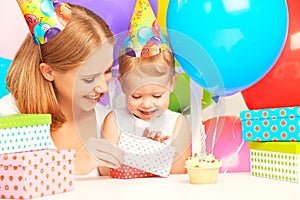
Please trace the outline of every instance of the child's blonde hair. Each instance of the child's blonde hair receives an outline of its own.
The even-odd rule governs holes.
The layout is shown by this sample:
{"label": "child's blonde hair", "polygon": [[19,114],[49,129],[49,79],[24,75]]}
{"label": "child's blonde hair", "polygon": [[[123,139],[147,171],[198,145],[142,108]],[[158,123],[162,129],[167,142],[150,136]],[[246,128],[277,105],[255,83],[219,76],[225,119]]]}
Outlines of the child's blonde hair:
{"label": "child's blonde hair", "polygon": [[37,114],[50,113],[52,116],[51,130],[57,130],[65,121],[65,117],[61,111],[57,101],[53,82],[48,81],[43,77],[39,67],[40,63],[43,62],[51,66],[54,70],[64,72],[82,65],[85,60],[92,50],[99,46],[105,40],[111,43],[115,42],[113,35],[105,21],[89,10],[78,5],[74,5],[70,4],[71,8],[71,17],[64,30],[57,35],[49,42],[40,46],[35,44],[29,33],[16,54],[14,59],[9,69],[7,77],[7,87],[16,100],[17,107],[21,113],[28,113]]}
{"label": "child's blonde hair", "polygon": [[174,61],[174,57],[173,53],[169,47],[167,47],[164,51],[158,54],[148,57],[141,58],[139,57],[133,57],[126,54],[123,54],[123,51],[119,51],[122,52],[122,56],[121,54],[118,59],[119,65],[119,73],[120,77],[124,76],[125,74],[134,69],[134,71],[139,72],[139,74],[143,74],[151,76],[160,76],[164,74],[168,71],[170,71],[170,67],[173,74],[172,73],[173,76],[175,72],[174,65],[175,67]]}

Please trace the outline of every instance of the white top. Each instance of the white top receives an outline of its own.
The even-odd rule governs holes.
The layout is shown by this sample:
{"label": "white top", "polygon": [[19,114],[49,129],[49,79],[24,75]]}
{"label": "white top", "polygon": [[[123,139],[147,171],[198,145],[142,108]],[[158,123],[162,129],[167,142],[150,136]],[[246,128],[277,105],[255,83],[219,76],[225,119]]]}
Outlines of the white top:
{"label": "white top", "polygon": [[[18,114],[20,113],[18,108],[17,108],[15,100],[13,96],[9,93],[9,94],[0,98],[0,114]],[[98,130],[97,136],[100,137],[101,137],[101,129],[105,116],[108,114],[109,110],[106,106],[105,108],[102,104],[96,104],[95,108],[94,108],[96,116],[97,126],[97,132]],[[85,177],[95,176],[99,176],[99,173],[97,168],[93,170],[93,171],[86,175],[82,175]],[[55,146],[52,148],[56,148]]]}
{"label": "white top", "polygon": [[[16,105],[16,103],[14,98],[9,92],[9,94],[0,98],[0,114],[19,114],[20,112]],[[104,118],[108,114],[109,110],[109,109],[101,104],[96,104],[95,109],[94,107],[96,117],[97,125],[98,137],[101,137],[101,130]]]}
{"label": "white top", "polygon": [[13,96],[9,93],[8,95],[4,96],[1,98],[0,99],[0,114],[18,114],[20,113],[18,108],[17,108],[15,100]]}
{"label": "white top", "polygon": [[[120,135],[124,130],[124,132],[137,136],[142,136],[143,132],[147,127],[151,133],[151,131],[161,132],[163,137],[164,136],[172,136],[176,122],[178,118],[181,114],[173,111],[167,110],[160,116],[156,118],[149,122],[147,121],[142,120],[134,116],[126,109],[115,109],[114,112],[116,119],[118,127],[119,133]],[[166,143],[170,142],[170,138],[169,140],[165,141]]]}
{"label": "white top", "polygon": [[109,112],[110,111],[108,107],[106,107],[99,103],[97,103],[94,109],[95,110],[97,125],[97,136],[101,138],[102,137],[101,134],[102,125],[104,120],[106,116]]}

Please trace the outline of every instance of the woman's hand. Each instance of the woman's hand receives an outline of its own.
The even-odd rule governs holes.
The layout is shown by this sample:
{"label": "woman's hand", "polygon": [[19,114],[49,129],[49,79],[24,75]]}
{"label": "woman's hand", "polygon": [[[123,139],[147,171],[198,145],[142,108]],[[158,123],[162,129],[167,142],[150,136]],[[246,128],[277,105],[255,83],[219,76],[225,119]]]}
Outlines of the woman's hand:
{"label": "woman's hand", "polygon": [[87,149],[92,155],[96,160],[100,166],[105,166],[111,168],[119,168],[122,162],[123,162],[124,152],[117,146],[105,139],[99,138],[89,138],[85,144],[85,145]]}
{"label": "woman's hand", "polygon": [[150,133],[148,128],[146,128],[145,131],[144,131],[142,136],[145,137],[146,137],[155,141],[157,141],[161,143],[164,143],[164,141],[169,139],[171,137],[169,136],[162,136],[162,133],[160,132],[151,131]]}

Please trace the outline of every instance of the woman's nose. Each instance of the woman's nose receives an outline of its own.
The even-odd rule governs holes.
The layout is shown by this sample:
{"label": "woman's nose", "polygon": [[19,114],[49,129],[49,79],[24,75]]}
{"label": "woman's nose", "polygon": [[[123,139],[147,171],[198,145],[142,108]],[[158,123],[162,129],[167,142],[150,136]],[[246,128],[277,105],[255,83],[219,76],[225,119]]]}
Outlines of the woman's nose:
{"label": "woman's nose", "polygon": [[98,93],[104,93],[108,91],[108,87],[107,83],[108,84],[104,76],[102,75],[99,79],[99,80],[96,87],[95,86],[95,91]]}

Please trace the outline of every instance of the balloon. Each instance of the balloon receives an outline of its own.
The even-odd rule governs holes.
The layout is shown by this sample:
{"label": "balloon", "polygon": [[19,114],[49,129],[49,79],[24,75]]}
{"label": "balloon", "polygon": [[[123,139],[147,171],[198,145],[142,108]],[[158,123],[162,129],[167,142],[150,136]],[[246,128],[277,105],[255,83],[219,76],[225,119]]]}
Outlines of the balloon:
{"label": "balloon", "polygon": [[212,96],[208,91],[204,90],[203,91],[202,105],[202,109],[204,109],[211,105],[213,103]]}
{"label": "balloon", "polygon": [[274,66],[268,74],[262,79],[254,85],[247,89],[241,92],[249,109],[271,108],[280,107],[299,106],[300,104],[300,34],[300,1],[288,0],[287,2],[289,10],[289,24],[287,40],[282,52],[278,60]]}
{"label": "balloon", "polygon": [[251,86],[265,75],[277,60],[283,48],[287,33],[288,19],[288,10],[285,0],[271,1],[273,2],[259,0],[237,1],[230,0],[224,1],[217,0],[197,1],[184,1],[170,0],[167,13],[167,30],[170,42],[175,55],[182,67],[190,76],[193,80],[213,94],[221,96],[228,96],[239,92]]}
{"label": "balloon", "polygon": [[[110,27],[110,28],[114,34],[117,34],[123,32],[127,32],[136,1],[134,0],[121,0],[123,1],[117,0],[69,0],[63,2],[67,2],[84,6],[90,9],[97,14],[103,18]],[[157,9],[158,5],[157,0],[149,0],[149,4],[150,3],[155,14],[157,13]]]}
{"label": "balloon", "polygon": [[29,32],[29,29],[19,7],[17,2],[15,1],[3,1],[1,2],[0,11],[0,17],[1,19],[0,24],[1,28],[0,37],[1,40],[0,45],[0,57],[9,59],[13,59],[14,56],[19,47]]}
{"label": "balloon", "polygon": [[[119,50],[124,44],[129,25],[130,25],[130,20],[132,16],[136,2],[135,0],[91,0],[65,0],[63,1],[84,6],[90,9],[101,17],[109,26],[111,30],[114,34],[117,40],[115,47],[114,53],[115,61],[114,66],[118,65],[117,59]],[[157,9],[158,5],[157,0],[148,0],[155,14],[157,14]]]}
{"label": "balloon", "polygon": [[[176,83],[174,89],[174,90],[170,95],[170,100],[169,109],[173,111],[182,113],[185,115],[190,113],[190,110],[189,110],[191,102],[190,99],[190,91],[191,93],[190,86],[190,79],[188,75],[186,74],[178,74],[177,76]],[[206,108],[212,104],[211,94],[204,90],[203,92],[202,105],[202,109]]]}
{"label": "balloon", "polygon": [[170,96],[170,100],[169,109],[173,111],[178,112],[185,114],[188,114],[185,112],[190,111],[190,84],[189,77],[185,74],[178,74],[177,77],[176,83],[173,91]]}
{"label": "balloon", "polygon": [[7,59],[0,57],[0,98],[5,95],[9,93],[8,92],[6,88],[6,77],[8,69],[12,61],[13,60]]}
{"label": "balloon", "polygon": [[[242,140],[241,126],[241,122],[239,116],[224,116],[220,117],[217,117],[209,119],[204,122],[206,135],[206,142],[207,152],[212,152],[216,158],[222,159],[223,165],[220,170],[220,172],[248,172],[250,169],[250,156],[249,149],[247,143]],[[216,138],[215,143],[213,142],[213,138],[215,129],[216,129]]]}

